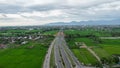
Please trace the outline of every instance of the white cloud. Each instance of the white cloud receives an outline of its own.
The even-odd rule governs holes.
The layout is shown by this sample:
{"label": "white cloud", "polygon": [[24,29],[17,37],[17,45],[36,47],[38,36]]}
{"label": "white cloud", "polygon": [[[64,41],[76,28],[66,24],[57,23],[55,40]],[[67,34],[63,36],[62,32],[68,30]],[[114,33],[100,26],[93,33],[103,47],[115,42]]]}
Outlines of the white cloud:
{"label": "white cloud", "polygon": [[40,17],[50,17],[55,16],[56,17],[62,15],[64,13],[60,10],[53,10],[49,11],[46,11],[42,12],[44,11],[41,12],[35,11],[31,13],[20,13],[20,15],[27,17],[37,16]]}
{"label": "white cloud", "polygon": [[0,0],[0,3],[9,4],[13,4],[25,6],[35,5],[39,4],[40,5],[51,4],[60,2],[60,0]]}
{"label": "white cloud", "polygon": [[[16,25],[30,25],[43,24],[51,22],[66,21],[76,21],[89,20],[93,20],[114,19],[112,18],[116,19],[120,18],[120,1],[118,0],[0,0],[0,26],[13,24]],[[27,24],[22,24],[25,23]]]}
{"label": "white cloud", "polygon": [[6,17],[9,18],[22,18],[20,15],[16,14],[6,14]]}

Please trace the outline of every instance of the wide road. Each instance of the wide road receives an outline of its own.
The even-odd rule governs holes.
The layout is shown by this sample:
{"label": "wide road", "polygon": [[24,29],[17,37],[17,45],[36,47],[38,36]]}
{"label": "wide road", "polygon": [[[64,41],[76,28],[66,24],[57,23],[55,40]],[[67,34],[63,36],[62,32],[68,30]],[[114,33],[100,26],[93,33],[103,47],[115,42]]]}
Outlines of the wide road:
{"label": "wide road", "polygon": [[77,58],[76,58],[72,52],[66,44],[64,37],[64,34],[62,30],[60,30],[57,34],[54,40],[51,44],[48,50],[48,53],[47,53],[44,61],[43,68],[50,68],[50,62],[51,52],[53,48],[54,50],[54,58],[55,62],[54,60],[55,65],[54,63],[55,67],[56,68],[84,68],[80,63]]}

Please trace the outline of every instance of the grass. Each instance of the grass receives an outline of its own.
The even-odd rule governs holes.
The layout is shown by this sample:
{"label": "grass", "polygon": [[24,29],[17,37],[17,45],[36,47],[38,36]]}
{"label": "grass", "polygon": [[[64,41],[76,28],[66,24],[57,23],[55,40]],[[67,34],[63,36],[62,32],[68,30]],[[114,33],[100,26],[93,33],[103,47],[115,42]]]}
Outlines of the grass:
{"label": "grass", "polygon": [[70,30],[66,30],[64,31],[66,35],[73,34],[78,34],[82,36],[90,35],[94,35],[99,37],[104,36],[111,36],[111,34],[109,32],[105,31],[97,31],[93,29],[88,29],[80,30],[68,29]]}
{"label": "grass", "polygon": [[113,46],[115,45],[111,46],[112,45],[108,46],[103,46],[103,49],[107,51],[110,55],[116,54],[120,54],[120,46]]}
{"label": "grass", "polygon": [[96,47],[92,49],[95,51],[95,52],[100,58],[105,57],[106,57],[106,58],[110,56],[108,52],[102,48],[98,47]]}
{"label": "grass", "polygon": [[8,29],[10,30],[2,31],[0,32],[5,33],[26,33],[33,32],[31,33],[37,32],[41,32],[42,30],[33,29],[35,30],[29,30],[25,29],[27,30],[23,29]]}
{"label": "grass", "polygon": [[48,31],[43,33],[43,34],[48,35],[55,35],[58,31],[59,30],[55,30],[51,31]]}
{"label": "grass", "polygon": [[[43,65],[44,58],[47,52],[47,48],[48,49],[46,46],[46,45],[48,46],[48,44],[42,44],[43,43],[46,41],[48,42],[46,43],[51,43],[48,41],[53,40],[51,39],[47,40],[49,39],[45,40],[43,40],[39,41],[41,40],[37,41],[38,40],[34,41],[30,41],[26,44],[20,46],[16,48],[1,49],[0,50],[0,68],[42,68],[42,63]],[[28,48],[31,46],[34,45],[34,47],[32,48]]]}
{"label": "grass", "polygon": [[64,32],[66,35],[71,34],[79,34],[79,30],[74,30],[70,29],[72,30],[65,30]]}
{"label": "grass", "polygon": [[1,54],[0,59],[0,68],[41,68],[42,66],[43,60],[45,59],[43,59],[46,53],[47,48],[46,50],[45,48],[40,50],[41,49],[35,49],[37,48],[33,49],[35,48],[31,49],[9,49],[3,50],[5,51],[0,50],[0,56]]}
{"label": "grass", "polygon": [[54,52],[54,48],[53,46],[51,53],[50,62],[51,60],[50,64],[50,68],[54,68],[55,66],[55,61]]}
{"label": "grass", "polygon": [[[104,58],[108,58],[109,59],[112,55],[116,54],[120,54],[120,39],[100,39],[96,40],[96,41],[92,38],[87,37],[86,35],[94,35],[99,38],[100,37],[110,37],[113,35],[107,31],[97,31],[90,29],[86,30],[65,30],[66,35],[70,35],[74,37],[70,38],[69,37],[67,38],[66,39],[67,42],[69,47],[71,48],[73,52],[79,60],[79,61],[84,63],[86,65],[92,64],[94,65],[97,61],[93,55],[88,51],[85,49],[79,49],[79,47],[76,47],[75,41],[76,42],[84,42],[87,46],[92,47],[93,51],[95,51],[95,52],[102,60],[103,56]],[[76,37],[75,34],[78,35],[78,34],[81,36]],[[99,41],[100,41],[100,43],[96,42]]]}
{"label": "grass", "polygon": [[110,55],[115,54],[120,54],[120,39],[102,39],[102,44],[99,45],[102,46],[104,50],[106,50]]}
{"label": "grass", "polygon": [[104,46],[109,45],[117,46],[115,45],[120,46],[120,39],[102,39],[102,44],[101,45],[103,46],[106,45]]}
{"label": "grass", "polygon": [[73,39],[68,39],[67,44],[68,42],[69,47],[72,48],[76,46],[75,42],[83,42],[88,46],[96,46],[97,45],[92,39],[88,38],[71,38]]}
{"label": "grass", "polygon": [[114,54],[120,54],[120,39],[102,39],[102,43],[97,46],[101,46],[100,47],[94,48],[93,49],[98,55],[98,56],[102,58],[103,57],[108,57]]}
{"label": "grass", "polygon": [[42,30],[29,30],[17,29],[8,29],[10,30],[0,31],[0,35],[3,36],[8,36],[13,37],[13,36],[17,37],[19,35],[32,34],[40,32],[42,32]]}
{"label": "grass", "polygon": [[[7,43],[5,44],[9,47],[6,49],[0,49],[0,68],[42,68],[43,63],[45,56],[47,52],[47,50],[50,44],[53,39],[53,37],[51,37],[47,36],[49,37],[37,40],[32,40],[26,39],[24,40],[29,42],[25,44],[13,43]],[[43,30],[39,29],[27,30],[29,29],[7,29],[9,30],[0,31],[0,36],[3,37],[3,36],[8,37],[8,36],[12,37],[27,36],[31,35],[36,36],[40,34],[38,33],[49,35],[53,35],[57,33],[57,30],[47,31],[47,32]]]}
{"label": "grass", "polygon": [[91,46],[95,46],[96,45],[92,39],[86,38],[76,38],[75,41],[82,42],[84,42],[86,45]]}
{"label": "grass", "polygon": [[[49,37],[45,38],[36,40],[31,40],[27,39],[25,40],[29,42],[25,44],[13,43],[9,43],[5,44],[10,48],[4,49],[0,49],[0,68],[42,68],[43,63],[45,56],[47,52],[47,50],[50,44],[53,39],[53,37]],[[15,29],[11,29],[4,31],[0,31],[0,35],[3,36],[10,36],[14,37],[14,36],[18,37],[17,33],[18,34],[23,36],[26,35],[24,36],[29,35],[36,35],[40,32],[42,32],[42,30],[25,30],[19,29],[13,30]],[[56,33],[58,31],[51,31],[47,32],[44,32],[44,34],[48,34],[50,33],[51,35]]]}
{"label": "grass", "polygon": [[88,50],[84,49],[72,49],[72,50],[75,55],[79,60],[80,61],[86,65],[91,65],[92,63],[92,65],[96,63],[98,61],[96,59]]}
{"label": "grass", "polygon": [[72,50],[73,52],[79,60],[81,62],[85,64],[86,65],[92,64],[93,65],[98,65],[99,63],[91,53],[85,49],[79,49],[79,46],[76,46],[75,42],[84,42],[89,48],[90,46],[100,58],[100,59],[104,60],[104,58],[108,60],[110,60],[106,62],[112,61],[113,62],[109,64],[114,64],[114,61],[111,60],[113,60],[112,55],[116,54],[120,54],[120,39],[99,39],[99,37],[119,37],[120,35],[119,36],[120,31],[119,31],[120,29],[119,28],[117,29],[112,28],[109,30],[101,29],[87,28],[83,28],[81,29],[72,29],[66,30],[64,31],[66,35],[66,40],[68,44],[68,45]]}

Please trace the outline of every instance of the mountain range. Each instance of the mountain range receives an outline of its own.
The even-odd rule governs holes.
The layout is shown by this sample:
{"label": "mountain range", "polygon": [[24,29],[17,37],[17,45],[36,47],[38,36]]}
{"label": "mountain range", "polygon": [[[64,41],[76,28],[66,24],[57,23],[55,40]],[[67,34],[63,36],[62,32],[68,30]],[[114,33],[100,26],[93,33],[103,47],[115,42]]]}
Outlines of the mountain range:
{"label": "mountain range", "polygon": [[78,21],[65,22],[55,22],[47,24],[45,24],[51,26],[64,25],[120,25],[120,19],[116,19],[118,20],[104,20],[90,21],[84,21],[76,22]]}

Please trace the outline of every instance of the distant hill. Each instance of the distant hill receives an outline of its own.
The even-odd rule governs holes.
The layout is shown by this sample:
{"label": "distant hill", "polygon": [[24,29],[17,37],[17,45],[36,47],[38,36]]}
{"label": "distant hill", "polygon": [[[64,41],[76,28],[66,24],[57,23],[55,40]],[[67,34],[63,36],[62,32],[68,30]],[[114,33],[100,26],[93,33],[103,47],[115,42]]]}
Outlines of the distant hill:
{"label": "distant hill", "polygon": [[120,25],[120,20],[119,19],[117,20],[111,20],[107,21],[109,20],[105,20],[93,21],[82,21],[78,22],[74,21],[68,22],[57,22],[46,24],[47,25],[51,26],[49,25],[53,26],[52,25],[54,26],[59,25]]}

